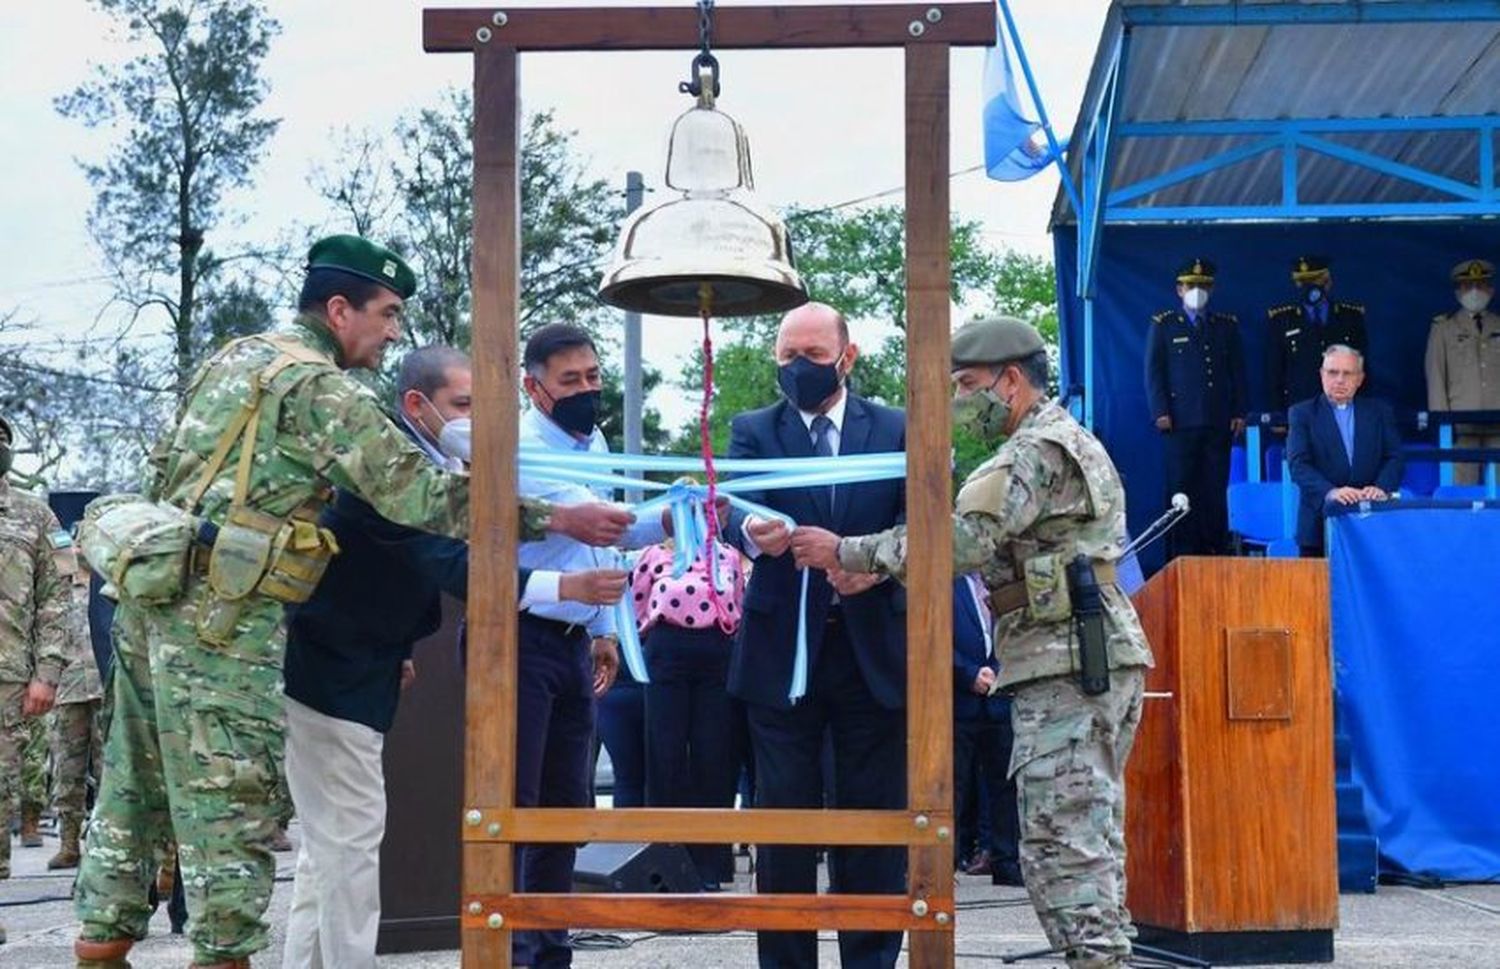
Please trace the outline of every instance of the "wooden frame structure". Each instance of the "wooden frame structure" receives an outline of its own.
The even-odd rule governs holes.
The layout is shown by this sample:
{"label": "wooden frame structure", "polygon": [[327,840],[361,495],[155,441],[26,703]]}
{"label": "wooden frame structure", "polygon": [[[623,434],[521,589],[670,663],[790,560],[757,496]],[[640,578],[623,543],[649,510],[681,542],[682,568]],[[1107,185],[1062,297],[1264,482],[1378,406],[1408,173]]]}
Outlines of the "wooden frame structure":
{"label": "wooden frame structure", "polygon": [[[426,9],[422,39],[427,52],[466,52],[474,57],[473,358],[476,426],[473,461],[468,669],[462,913],[463,966],[509,969],[511,930],[572,927],[676,929],[876,929],[910,931],[910,964],[918,969],[953,966],[951,588],[948,568],[913,568],[908,585],[908,804],[905,810],[518,809],[515,804],[517,626],[516,585],[520,110],[518,56],[527,51],[695,50],[699,45],[697,9],[685,3],[679,7],[606,8]],[[920,563],[951,561],[950,386],[949,59],[952,46],[991,46],[997,33],[992,0],[915,4],[851,3],[839,6],[721,7],[715,11],[713,42],[715,49],[901,47],[905,55],[905,156],[908,425],[907,515],[910,557]],[[514,843],[655,841],[701,843],[841,844],[903,846],[908,849],[908,893],[904,895],[551,895],[514,893]]]}

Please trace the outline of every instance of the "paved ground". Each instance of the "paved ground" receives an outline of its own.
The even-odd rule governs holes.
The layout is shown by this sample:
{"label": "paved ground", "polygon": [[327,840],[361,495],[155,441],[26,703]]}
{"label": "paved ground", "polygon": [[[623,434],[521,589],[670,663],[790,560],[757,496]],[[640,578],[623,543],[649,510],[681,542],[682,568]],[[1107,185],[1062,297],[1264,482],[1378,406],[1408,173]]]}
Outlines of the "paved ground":
{"label": "paved ground", "polygon": [[[1334,967],[1358,969],[1500,969],[1500,884],[1433,890],[1383,887],[1376,896],[1343,896]],[[56,848],[50,837],[44,849],[13,848],[15,878],[0,884],[0,920],[9,932],[10,943],[0,947],[0,968],[41,969],[72,966],[71,941],[76,931],[68,896],[72,876],[46,872],[45,861]],[[990,887],[988,880],[963,876],[958,884],[957,966],[972,967],[1000,965],[1005,954],[1041,947],[1041,934],[1022,889]],[[614,940],[629,947],[579,952],[574,963],[580,969],[728,969],[754,966],[754,940],[750,932],[672,937],[626,932]],[[183,969],[192,953],[184,938],[170,936],[164,911],[153,921],[152,936],[136,948],[132,958],[135,969]],[[258,969],[279,966],[280,939],[290,895],[292,855],[282,855],[272,910],[274,945],[255,964]],[[382,957],[381,969],[458,966],[457,952],[439,952]],[[821,947],[823,967],[837,967],[836,945],[829,934]],[[1059,966],[1058,959],[1042,959],[1028,965]]]}

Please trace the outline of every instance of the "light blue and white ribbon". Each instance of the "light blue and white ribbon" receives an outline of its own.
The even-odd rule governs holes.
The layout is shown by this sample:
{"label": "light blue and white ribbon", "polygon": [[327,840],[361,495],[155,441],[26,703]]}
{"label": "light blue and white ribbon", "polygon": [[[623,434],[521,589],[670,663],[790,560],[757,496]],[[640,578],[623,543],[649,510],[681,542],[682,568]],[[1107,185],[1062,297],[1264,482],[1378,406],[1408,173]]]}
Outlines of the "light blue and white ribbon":
{"label": "light blue and white ribbon", "polygon": [[[597,487],[663,492],[631,508],[638,518],[667,511],[672,519],[675,544],[673,575],[679,578],[699,555],[704,554],[716,592],[726,593],[726,578],[720,574],[716,550],[707,548],[706,486],[679,481],[671,484],[621,475],[624,471],[685,473],[703,470],[701,459],[651,455],[563,452],[543,448],[521,447],[519,454],[520,472],[527,477]],[[789,516],[739,496],[743,493],[794,488],[816,488],[904,477],[907,456],[899,451],[825,457],[758,459],[715,459],[717,470],[742,476],[717,482],[716,489],[733,508],[762,519],[780,521],[794,529],[797,523]],[[639,682],[649,682],[631,597],[625,594],[614,607],[623,662]],[[807,611],[810,583],[809,571],[802,568],[797,639],[789,696],[794,703],[806,695],[808,678]],[[635,558],[621,556],[622,567],[629,571]]]}

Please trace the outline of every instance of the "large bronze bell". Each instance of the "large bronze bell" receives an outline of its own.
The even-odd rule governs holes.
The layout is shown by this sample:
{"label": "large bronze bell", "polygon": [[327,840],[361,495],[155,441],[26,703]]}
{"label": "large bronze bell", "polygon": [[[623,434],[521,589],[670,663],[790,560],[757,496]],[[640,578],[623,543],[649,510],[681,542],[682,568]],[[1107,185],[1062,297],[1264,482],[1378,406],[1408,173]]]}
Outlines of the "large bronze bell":
{"label": "large bronze bell", "polygon": [[739,123],[714,107],[714,83],[702,83],[697,104],[674,121],[669,144],[665,184],[682,195],[637,211],[624,223],[611,263],[601,281],[599,295],[604,302],[623,309],[666,316],[697,316],[706,309],[721,317],[781,312],[806,302],[809,297],[793,262],[790,238],[783,220],[755,199],[748,141]]}

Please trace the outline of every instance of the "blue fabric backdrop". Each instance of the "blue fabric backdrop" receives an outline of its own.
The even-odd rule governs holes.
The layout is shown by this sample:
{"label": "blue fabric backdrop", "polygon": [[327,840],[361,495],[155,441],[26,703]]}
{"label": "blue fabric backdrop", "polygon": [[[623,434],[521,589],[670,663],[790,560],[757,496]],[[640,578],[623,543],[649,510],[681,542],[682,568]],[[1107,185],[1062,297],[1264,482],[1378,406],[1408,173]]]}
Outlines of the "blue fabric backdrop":
{"label": "blue fabric backdrop", "polygon": [[1404,502],[1374,513],[1342,515],[1330,518],[1331,619],[1336,682],[1344,721],[1353,743],[1352,776],[1364,789],[1366,810],[1379,843],[1383,869],[1425,873],[1452,880],[1480,880],[1500,876],[1500,684],[1500,505],[1476,510]]}
{"label": "blue fabric backdrop", "polygon": [[[1266,309],[1295,297],[1289,274],[1291,260],[1301,254],[1323,254],[1333,259],[1333,298],[1365,303],[1371,342],[1367,391],[1388,397],[1401,409],[1425,408],[1423,356],[1431,316],[1456,308],[1448,273],[1458,261],[1478,256],[1500,262],[1500,221],[1443,223],[1312,223],[1235,225],[1112,226],[1105,231],[1098,264],[1093,395],[1095,427],[1119,467],[1127,487],[1131,534],[1137,534],[1164,509],[1164,458],[1159,434],[1153,429],[1144,389],[1144,338],[1152,313],[1176,305],[1175,272],[1184,260],[1198,255],[1216,262],[1219,273],[1211,307],[1239,315],[1246,351],[1252,409],[1265,407],[1264,365]],[[1083,383],[1083,303],[1076,298],[1076,229],[1060,226],[1054,233],[1063,342],[1062,387]],[[1161,565],[1160,542],[1141,557],[1148,573]]]}

